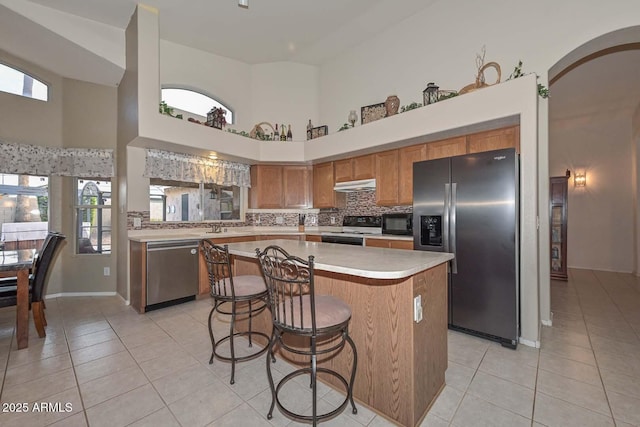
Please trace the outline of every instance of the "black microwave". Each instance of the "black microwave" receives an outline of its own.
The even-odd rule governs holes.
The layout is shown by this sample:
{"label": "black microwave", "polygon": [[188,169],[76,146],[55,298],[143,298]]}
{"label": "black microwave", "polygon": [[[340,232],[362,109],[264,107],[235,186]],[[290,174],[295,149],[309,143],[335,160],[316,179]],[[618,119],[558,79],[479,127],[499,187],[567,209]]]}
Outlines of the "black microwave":
{"label": "black microwave", "polygon": [[412,213],[388,213],[382,215],[382,234],[399,235],[413,235],[412,218]]}

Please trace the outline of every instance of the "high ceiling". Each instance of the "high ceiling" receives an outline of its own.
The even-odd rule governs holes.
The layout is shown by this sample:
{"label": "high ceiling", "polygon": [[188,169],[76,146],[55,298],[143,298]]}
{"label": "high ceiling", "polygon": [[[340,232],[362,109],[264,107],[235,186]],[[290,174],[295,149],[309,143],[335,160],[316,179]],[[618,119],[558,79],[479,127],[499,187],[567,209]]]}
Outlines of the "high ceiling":
{"label": "high ceiling", "polygon": [[[375,34],[400,23],[418,11],[429,7],[438,0],[250,0],[248,9],[238,7],[237,0],[147,0],[143,3],[159,10],[160,38],[251,64],[281,61],[288,61],[318,65],[364,42]],[[66,77],[106,84],[117,85],[122,74],[121,67],[97,55],[87,55],[81,46],[68,42],[61,36],[14,12],[10,8],[36,6],[41,14],[47,11],[62,12],[95,21],[117,29],[125,29],[137,4],[136,0],[0,0],[0,48]],[[640,49],[606,55],[581,65],[559,79],[551,88],[550,121],[564,121],[604,111],[629,115],[637,106],[640,99],[640,88],[636,78],[640,61]],[[82,58],[82,68],[68,58]]]}
{"label": "high ceiling", "polygon": [[[249,9],[238,7],[238,0],[144,0],[144,4],[158,9],[161,39],[232,58],[251,64],[280,61],[292,61],[310,64],[319,64],[331,57],[362,42],[371,36],[407,18],[414,13],[429,6],[437,0],[249,0]],[[119,28],[125,29],[138,2],[134,0],[30,0],[34,3]]]}

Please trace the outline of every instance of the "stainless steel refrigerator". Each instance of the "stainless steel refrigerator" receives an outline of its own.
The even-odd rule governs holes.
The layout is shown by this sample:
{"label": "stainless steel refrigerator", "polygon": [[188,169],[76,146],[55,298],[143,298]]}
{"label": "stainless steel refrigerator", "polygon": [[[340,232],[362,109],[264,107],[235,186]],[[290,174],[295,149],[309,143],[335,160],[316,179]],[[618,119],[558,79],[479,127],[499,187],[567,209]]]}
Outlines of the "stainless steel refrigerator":
{"label": "stainless steel refrigerator", "polygon": [[515,348],[518,342],[519,330],[519,248],[518,193],[519,171],[518,156],[513,148],[414,163],[413,176],[413,199],[414,249],[418,250],[451,252],[456,256],[449,265],[449,328],[500,341],[505,346]]}

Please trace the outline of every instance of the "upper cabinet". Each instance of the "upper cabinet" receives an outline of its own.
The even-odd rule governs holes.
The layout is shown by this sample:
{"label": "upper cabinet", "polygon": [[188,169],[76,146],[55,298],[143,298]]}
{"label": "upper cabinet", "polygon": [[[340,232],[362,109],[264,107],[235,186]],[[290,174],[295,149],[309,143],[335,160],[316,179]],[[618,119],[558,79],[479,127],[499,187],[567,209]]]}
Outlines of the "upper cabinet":
{"label": "upper cabinet", "polygon": [[310,167],[303,165],[288,166],[276,165],[253,165],[251,169],[250,207],[261,209],[302,208],[311,208],[311,180]]}
{"label": "upper cabinet", "polygon": [[427,159],[431,160],[436,159],[450,157],[467,154],[467,141],[465,136],[464,136],[438,141],[427,144]]}
{"label": "upper cabinet", "polygon": [[335,182],[343,182],[347,181],[369,179],[374,178],[375,174],[375,162],[374,155],[367,155],[336,161],[334,162],[335,176]]}
{"label": "upper cabinet", "polygon": [[399,195],[398,204],[403,205],[411,205],[413,202],[413,163],[425,160],[427,159],[427,144],[420,144],[418,145],[406,147],[399,149],[399,168],[398,175]]}
{"label": "upper cabinet", "polygon": [[518,153],[520,152],[520,126],[514,126],[505,128],[492,130],[473,134],[467,136],[467,145],[469,154],[506,148],[515,148]]}
{"label": "upper cabinet", "polygon": [[313,208],[333,208],[345,206],[345,193],[336,193],[334,190],[335,183],[334,168],[334,162],[329,162],[320,164],[314,165],[313,170]]}
{"label": "upper cabinet", "polygon": [[397,205],[399,198],[398,175],[399,165],[398,161],[399,157],[399,150],[396,149],[375,154],[376,182],[376,204],[384,206],[393,205]]}

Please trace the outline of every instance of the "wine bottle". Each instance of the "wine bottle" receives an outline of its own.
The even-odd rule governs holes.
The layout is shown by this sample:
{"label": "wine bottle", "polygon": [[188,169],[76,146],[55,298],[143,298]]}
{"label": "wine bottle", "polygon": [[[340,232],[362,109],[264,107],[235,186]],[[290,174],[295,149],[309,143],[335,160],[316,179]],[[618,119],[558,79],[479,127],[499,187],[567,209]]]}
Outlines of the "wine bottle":
{"label": "wine bottle", "polygon": [[281,128],[280,141],[285,141],[287,140],[287,136],[285,130],[285,125],[283,124],[282,123]]}
{"label": "wine bottle", "polygon": [[280,139],[280,137],[278,129],[278,124],[275,125],[275,129],[274,138],[272,138],[276,141]]}
{"label": "wine bottle", "polygon": [[287,136],[287,141],[292,141],[292,135],[291,126],[289,123],[288,127]]}

